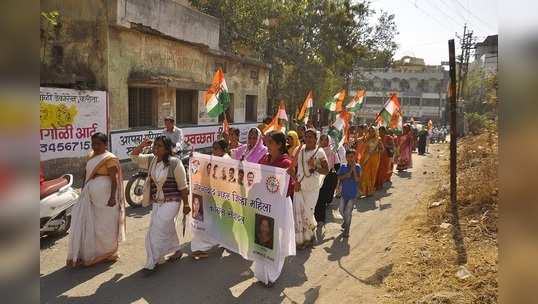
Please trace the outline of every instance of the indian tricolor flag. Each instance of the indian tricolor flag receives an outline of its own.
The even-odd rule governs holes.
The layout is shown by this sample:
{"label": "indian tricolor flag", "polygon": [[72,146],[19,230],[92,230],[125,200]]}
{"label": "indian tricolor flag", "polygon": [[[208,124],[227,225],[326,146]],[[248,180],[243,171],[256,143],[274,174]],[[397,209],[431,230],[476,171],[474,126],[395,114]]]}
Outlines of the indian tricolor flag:
{"label": "indian tricolor flag", "polygon": [[271,122],[263,131],[265,135],[271,132],[275,131],[285,133],[286,131],[286,126],[280,121],[283,120],[287,122],[288,120],[287,114],[285,110],[285,105],[284,101],[280,101],[279,109],[278,111]]}
{"label": "indian tricolor flag", "polygon": [[345,88],[341,90],[341,91],[336,94],[333,98],[325,103],[325,108],[332,112],[341,112],[343,109],[343,102],[345,98],[346,94]]}
{"label": "indian tricolor flag", "polygon": [[298,121],[302,121],[305,125],[308,123],[309,117],[313,107],[313,100],[312,91],[310,91],[305,99],[305,100],[297,117]]}
{"label": "indian tricolor flag", "polygon": [[336,117],[336,119],[332,126],[331,131],[330,129],[328,135],[332,137],[334,142],[338,144],[334,147],[335,149],[348,142],[349,128],[350,122],[352,118],[352,114],[345,109],[339,113]]}
{"label": "indian tricolor flag", "polygon": [[348,103],[346,107],[348,111],[352,112],[356,112],[360,110],[362,108],[366,91],[362,89],[360,90],[358,90],[355,95],[349,103]]}
{"label": "indian tricolor flag", "polygon": [[377,126],[382,125],[389,128],[397,129],[401,128],[402,115],[400,109],[400,103],[396,95],[394,93],[385,103],[384,107],[377,116],[376,120]]}
{"label": "indian tricolor flag", "polygon": [[215,74],[211,85],[205,94],[204,98],[205,102],[206,110],[209,117],[218,117],[222,113],[226,111],[229,106],[230,102],[230,98],[227,86],[224,78],[224,74],[219,67]]}

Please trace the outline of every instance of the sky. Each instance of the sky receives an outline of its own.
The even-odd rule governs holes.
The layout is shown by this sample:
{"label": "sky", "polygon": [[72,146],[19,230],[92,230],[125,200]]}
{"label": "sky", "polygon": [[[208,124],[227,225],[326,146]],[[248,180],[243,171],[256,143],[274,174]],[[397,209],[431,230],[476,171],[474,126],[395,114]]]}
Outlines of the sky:
{"label": "sky", "polygon": [[396,38],[399,48],[396,53],[395,60],[407,55],[422,58],[430,65],[440,65],[442,61],[448,61],[448,40],[454,38],[458,46],[457,34],[461,36],[466,22],[479,41],[483,41],[487,35],[498,34],[498,2],[494,0],[372,0],[372,4],[376,11],[383,10],[395,15],[395,20],[399,34]]}

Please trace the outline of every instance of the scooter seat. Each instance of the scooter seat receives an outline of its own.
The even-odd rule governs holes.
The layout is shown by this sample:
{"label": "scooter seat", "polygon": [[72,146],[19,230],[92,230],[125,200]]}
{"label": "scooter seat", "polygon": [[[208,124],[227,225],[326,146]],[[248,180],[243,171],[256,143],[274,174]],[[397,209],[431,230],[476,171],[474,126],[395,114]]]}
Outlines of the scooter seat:
{"label": "scooter seat", "polygon": [[50,195],[58,191],[64,186],[68,184],[68,180],[64,177],[60,177],[60,178],[55,179],[43,182],[43,183],[40,187],[40,199],[41,199]]}

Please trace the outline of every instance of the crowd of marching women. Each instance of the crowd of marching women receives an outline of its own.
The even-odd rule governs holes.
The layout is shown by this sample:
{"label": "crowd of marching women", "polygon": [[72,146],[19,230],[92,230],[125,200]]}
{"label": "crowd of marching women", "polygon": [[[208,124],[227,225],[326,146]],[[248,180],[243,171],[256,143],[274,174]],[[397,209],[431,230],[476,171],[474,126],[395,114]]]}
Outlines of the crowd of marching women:
{"label": "crowd of marching women", "polygon": [[[290,176],[287,195],[292,201],[296,249],[304,249],[315,244],[316,228],[323,226],[327,218],[326,211],[336,196],[343,219],[342,229],[344,238],[349,237],[353,207],[360,198],[371,196],[390,181],[394,168],[401,171],[412,167],[412,151],[417,143],[416,136],[409,125],[404,125],[402,131],[397,135],[383,126],[364,125],[350,126],[347,142],[339,145],[328,134],[317,129],[311,123],[284,133],[280,131],[267,132],[267,126],[263,124],[249,130],[245,144],[239,141],[239,129],[230,128],[212,147],[212,155],[271,166],[285,168]],[[107,136],[98,132],[92,138],[92,153],[87,163],[85,183],[81,195],[81,203],[74,208],[67,263],[71,266],[88,265],[118,259],[118,242],[124,238],[125,216],[121,187],[122,175],[117,157],[107,151]],[[143,200],[146,205],[152,204],[151,222],[146,237],[146,260],[144,272],[151,273],[166,259],[172,261],[180,259],[183,255],[176,230],[176,218],[182,206],[182,214],[189,214],[191,210],[188,198],[187,175],[181,161],[174,157],[173,148],[174,144],[170,136],[164,135],[152,141],[145,139],[131,154],[131,159],[139,166],[147,169],[149,174]],[[255,262],[254,271],[256,278],[270,286],[279,276],[284,262],[284,258],[270,264]],[[196,259],[208,257],[208,251],[218,244],[193,233],[191,244],[192,257]],[[143,149],[151,145],[153,154],[142,154]]]}
{"label": "crowd of marching women", "polygon": [[[400,172],[412,167],[412,152],[418,144],[419,154],[425,153],[431,132],[431,124],[419,131],[407,124],[400,128],[388,129],[383,126],[401,126],[400,102],[393,93],[376,119],[376,125],[350,125],[352,113],[361,108],[366,91],[358,90],[350,102],[344,107],[345,90],[341,90],[325,107],[336,115],[334,124],[322,130],[317,129],[308,117],[313,105],[312,92],[308,94],[297,118],[302,123],[286,134],[280,120],[288,121],[283,100],[275,117],[248,131],[246,143],[241,143],[239,129],[229,128],[225,115],[222,137],[212,145],[212,156],[283,168],[290,177],[286,199],[292,203],[293,214],[288,214],[291,230],[278,232],[288,241],[286,248],[279,248],[287,255],[280,255],[270,262],[255,260],[254,265],[254,276],[269,287],[277,280],[284,264],[285,256],[295,254],[295,250],[311,247],[316,241],[316,227],[323,227],[327,218],[326,211],[336,196],[343,219],[342,237],[349,237],[353,209],[358,199],[371,196],[389,183],[395,166]],[[74,207],[67,264],[73,266],[94,264],[101,261],[118,259],[118,242],[124,238],[125,226],[122,187],[122,174],[117,157],[107,150],[107,136],[100,132],[92,136],[92,152],[87,163],[85,181],[79,203]],[[143,205],[152,204],[151,221],[145,240],[146,258],[144,272],[151,275],[167,256],[169,261],[178,260],[183,256],[175,226],[177,216],[181,208],[184,215],[191,213],[187,176],[182,162],[174,156],[174,146],[183,139],[181,130],[174,126],[173,117],[166,117],[164,134],[151,141],[147,138],[131,152],[131,160],[149,172],[144,188]],[[223,72],[219,68],[205,97],[207,113],[213,117],[223,113],[229,100]],[[191,249],[193,259],[207,258],[209,249],[220,244],[206,235],[192,231]],[[238,169],[237,182],[234,171],[229,172],[229,181],[249,184],[252,177]],[[200,202],[193,197],[193,218],[199,217]],[[270,225],[266,222],[261,229],[268,232]],[[151,146],[152,153],[143,153],[144,148]],[[261,235],[260,242],[271,241]],[[218,171],[213,165],[213,178]],[[226,179],[226,172],[222,171],[222,180]]]}

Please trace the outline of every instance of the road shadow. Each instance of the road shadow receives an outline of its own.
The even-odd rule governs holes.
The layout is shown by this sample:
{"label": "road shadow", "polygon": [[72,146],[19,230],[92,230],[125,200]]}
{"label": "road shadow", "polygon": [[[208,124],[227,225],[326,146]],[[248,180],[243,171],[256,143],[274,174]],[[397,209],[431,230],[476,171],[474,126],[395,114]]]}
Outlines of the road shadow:
{"label": "road shadow", "polygon": [[463,265],[467,263],[467,254],[461,229],[458,210],[457,203],[455,204],[451,204],[450,209],[450,221],[452,225],[452,237],[454,241],[455,247],[457,254],[457,265]]}
{"label": "road shadow", "polygon": [[388,265],[384,266],[377,269],[374,274],[364,279],[359,279],[359,281],[365,284],[374,286],[378,286],[382,284],[385,278],[389,276],[392,272],[393,267],[393,263]]}
{"label": "road shadow", "polygon": [[356,210],[361,213],[377,209],[376,204],[376,200],[377,200],[376,196],[368,196],[370,197],[366,197],[356,200],[355,205]]}
{"label": "road shadow", "polygon": [[[237,255],[228,255],[219,257],[203,259],[198,261],[186,256],[177,262],[168,262],[159,266],[157,272],[147,277],[140,271],[128,276],[117,272],[111,279],[102,283],[92,295],[71,297],[61,294],[100,273],[93,269],[88,269],[89,273],[84,273],[82,278],[71,283],[72,275],[61,271],[52,277],[47,276],[42,278],[41,285],[42,289],[41,296],[42,302],[58,303],[130,303],[143,300],[149,303],[212,303],[218,298],[220,303],[237,303],[237,299],[232,295],[230,288],[243,281],[252,278],[252,273],[249,269],[251,262],[243,259]],[[54,288],[53,284],[60,284],[62,288]],[[82,276],[81,272],[74,275]]]}
{"label": "road shadow", "polygon": [[340,235],[333,239],[333,242],[330,248],[324,248],[328,255],[327,258],[330,261],[340,261],[342,257],[349,255],[350,251],[350,246],[347,238],[343,238],[342,234],[340,234]]}
{"label": "road shadow", "polygon": [[128,205],[127,205],[125,209],[126,216],[129,217],[138,218],[142,218],[146,215],[150,213],[152,209],[151,206],[145,207],[138,207],[134,208]]}
{"label": "road shadow", "polygon": [[320,290],[321,286],[319,285],[317,286],[309,289],[303,294],[305,295],[305,299],[303,303],[307,304],[311,304],[316,302],[316,301],[319,297]]}
{"label": "road shadow", "polygon": [[[307,280],[304,264],[310,257],[312,249],[310,247],[302,250],[298,250],[296,256],[290,256],[286,258],[281,275],[272,287],[268,288],[257,282],[250,285],[241,295],[234,299],[231,303],[281,303],[287,296],[284,291],[287,288],[299,286],[302,286]],[[312,290],[305,292],[305,303],[315,303],[313,302],[306,302],[306,298],[313,301],[319,296],[319,288],[318,291]],[[228,302],[223,302],[219,299],[218,303],[226,303]]]}
{"label": "road shadow", "polygon": [[[217,255],[225,250],[217,248],[211,251],[209,258],[203,259],[197,261],[189,257],[183,257],[179,262],[168,262],[159,266],[157,272],[147,277],[140,271],[127,276],[122,273],[115,273],[113,277],[101,284],[92,295],[84,296],[67,296],[62,294],[79,285],[106,271],[115,271],[108,265],[97,265],[93,267],[78,269],[71,269],[63,268],[53,273],[41,277],[41,301],[45,303],[112,303],[119,304],[136,302],[141,300],[151,303],[215,303],[218,298],[218,303],[258,303],[262,298],[264,303],[278,303],[283,301],[284,297],[283,292],[285,288],[303,285],[307,278],[305,272],[304,264],[310,257],[311,249],[302,250],[297,252],[297,256],[287,257],[280,277],[272,287],[268,288],[256,281],[249,286],[238,296],[232,295],[232,288],[237,285],[254,277],[250,267],[252,262],[244,259],[238,254]],[[312,291],[305,296],[313,300],[318,296]]]}
{"label": "road shadow", "polygon": [[374,195],[377,199],[379,199],[390,196],[392,195],[392,193],[387,191],[392,188],[392,182],[386,182],[381,189],[377,189]]}
{"label": "road shadow", "polygon": [[401,178],[404,178],[411,179],[412,175],[412,172],[410,171],[397,171],[396,170],[395,175]]}
{"label": "road shadow", "polygon": [[381,211],[392,208],[392,204],[390,203],[384,204],[380,203],[379,206],[379,210]]}
{"label": "road shadow", "polygon": [[107,263],[101,263],[91,267],[75,268],[70,268],[66,266],[46,275],[40,275],[40,298],[42,303],[55,303],[60,302],[57,297],[62,294],[75,287],[82,284],[98,275],[110,270],[113,263],[109,262]]}
{"label": "road shadow", "polygon": [[56,245],[57,242],[70,234],[66,233],[65,234],[59,235],[45,235],[40,237],[40,250],[47,249],[51,248],[52,246]]}

